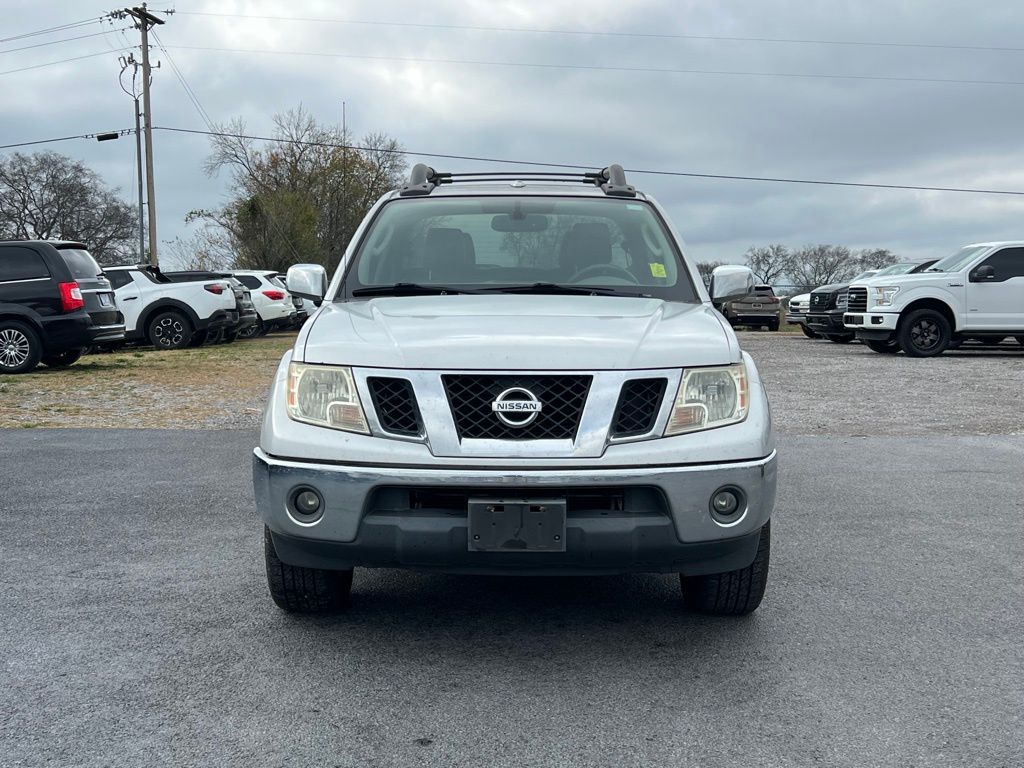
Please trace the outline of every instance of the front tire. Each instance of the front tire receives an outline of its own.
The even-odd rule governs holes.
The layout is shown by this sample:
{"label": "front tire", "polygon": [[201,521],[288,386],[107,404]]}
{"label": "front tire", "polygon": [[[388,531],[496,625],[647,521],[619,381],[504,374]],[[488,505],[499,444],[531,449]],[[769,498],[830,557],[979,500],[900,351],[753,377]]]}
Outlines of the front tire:
{"label": "front tire", "polygon": [[183,314],[174,310],[160,311],[150,322],[147,335],[150,341],[155,348],[163,350],[181,349],[189,345],[193,337],[194,332],[190,322]]}
{"label": "front tire", "polygon": [[42,354],[42,343],[37,333],[27,325],[13,320],[0,320],[0,374],[17,374],[26,373],[34,369],[40,361]]}
{"label": "front tire", "polygon": [[248,326],[242,329],[238,332],[237,337],[243,339],[251,339],[261,334],[263,325],[262,320],[257,319],[256,323]]}
{"label": "front tire", "polygon": [[71,349],[55,355],[48,355],[41,358],[42,363],[51,368],[62,368],[70,366],[79,360],[85,351],[84,347],[78,349]]}
{"label": "front tire", "polygon": [[884,354],[896,354],[900,349],[897,341],[892,339],[888,340],[866,340],[864,343],[873,351]]}
{"label": "front tire", "polygon": [[770,555],[770,520],[761,528],[756,555],[752,563],[744,568],[722,573],[688,577],[681,574],[680,579],[685,605],[696,612],[721,616],[737,616],[746,615],[756,610],[762,601],[767,583]]}
{"label": "front tire", "polygon": [[939,355],[947,349],[952,337],[950,325],[944,315],[934,309],[922,308],[912,312],[900,322],[897,332],[897,339],[901,348],[907,356],[921,358]]}
{"label": "front tire", "polygon": [[347,608],[350,601],[353,570],[331,570],[293,566],[282,562],[277,556],[269,528],[264,525],[264,548],[268,586],[273,600],[279,608],[292,613],[314,614],[336,612]]}
{"label": "front tire", "polygon": [[810,329],[804,324],[800,324],[801,330],[806,337],[810,339],[816,339],[820,336],[814,331]]}

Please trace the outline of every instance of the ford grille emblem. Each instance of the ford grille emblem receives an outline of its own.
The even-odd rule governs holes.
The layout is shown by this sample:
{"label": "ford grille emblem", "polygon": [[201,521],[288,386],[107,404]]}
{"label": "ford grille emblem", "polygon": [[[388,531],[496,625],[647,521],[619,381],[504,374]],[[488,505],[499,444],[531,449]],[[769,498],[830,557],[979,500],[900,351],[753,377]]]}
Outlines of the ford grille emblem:
{"label": "ford grille emblem", "polygon": [[503,390],[492,403],[492,410],[500,421],[510,427],[524,427],[535,421],[542,409],[542,404],[533,393],[526,389],[518,387]]}

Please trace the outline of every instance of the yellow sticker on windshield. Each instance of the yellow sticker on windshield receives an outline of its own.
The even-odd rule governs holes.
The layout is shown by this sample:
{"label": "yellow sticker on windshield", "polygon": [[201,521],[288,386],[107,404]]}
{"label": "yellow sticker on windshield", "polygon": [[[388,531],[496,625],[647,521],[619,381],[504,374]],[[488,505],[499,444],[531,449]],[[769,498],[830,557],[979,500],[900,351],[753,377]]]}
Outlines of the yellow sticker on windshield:
{"label": "yellow sticker on windshield", "polygon": [[656,278],[666,278],[667,276],[666,270],[664,264],[660,263],[650,263],[649,265],[652,276]]}

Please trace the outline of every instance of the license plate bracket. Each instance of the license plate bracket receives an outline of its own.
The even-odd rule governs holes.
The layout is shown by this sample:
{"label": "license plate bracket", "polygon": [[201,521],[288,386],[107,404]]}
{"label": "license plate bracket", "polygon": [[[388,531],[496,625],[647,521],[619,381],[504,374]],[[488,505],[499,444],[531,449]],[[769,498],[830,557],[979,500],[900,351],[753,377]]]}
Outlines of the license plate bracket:
{"label": "license plate bracket", "polygon": [[566,533],[566,499],[549,498],[539,499],[473,498],[468,500],[468,546],[471,551],[522,552],[564,552]]}

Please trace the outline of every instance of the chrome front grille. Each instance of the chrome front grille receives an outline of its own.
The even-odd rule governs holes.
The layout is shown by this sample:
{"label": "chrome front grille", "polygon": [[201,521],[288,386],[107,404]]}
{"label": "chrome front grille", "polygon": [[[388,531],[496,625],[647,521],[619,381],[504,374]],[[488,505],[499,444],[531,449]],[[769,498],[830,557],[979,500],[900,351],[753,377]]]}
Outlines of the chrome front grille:
{"label": "chrome front grille", "polygon": [[867,288],[861,287],[854,287],[849,290],[847,311],[854,312],[865,312],[867,309]]}

